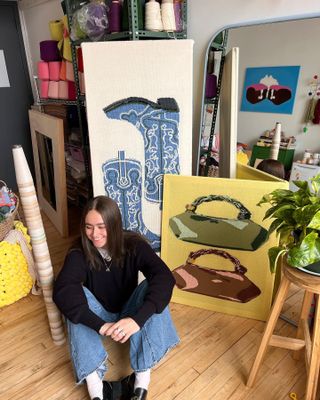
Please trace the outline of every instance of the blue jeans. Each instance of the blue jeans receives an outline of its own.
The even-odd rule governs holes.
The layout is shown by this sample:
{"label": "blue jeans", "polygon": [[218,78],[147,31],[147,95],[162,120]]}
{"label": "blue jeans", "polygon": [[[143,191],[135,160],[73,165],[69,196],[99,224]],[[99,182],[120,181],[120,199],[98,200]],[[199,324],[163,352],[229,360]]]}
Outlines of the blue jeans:
{"label": "blue jeans", "polygon": [[[147,320],[142,328],[130,337],[130,359],[131,367],[134,371],[139,372],[152,368],[165,356],[168,351],[179,343],[179,339],[170,315],[169,309],[167,306],[161,314],[154,314]],[[108,355],[103,345],[102,339],[103,337],[94,330],[82,324],[75,324],[67,319],[67,325],[70,353],[76,376],[77,383],[81,383],[92,372],[96,370],[101,379],[107,371],[106,362]],[[124,306],[120,313],[113,313],[106,311],[90,291],[84,287],[84,291],[88,302],[89,308],[99,316],[106,322],[115,322],[121,319],[135,314],[136,310],[141,306],[148,286],[145,279],[135,290],[128,301]]]}

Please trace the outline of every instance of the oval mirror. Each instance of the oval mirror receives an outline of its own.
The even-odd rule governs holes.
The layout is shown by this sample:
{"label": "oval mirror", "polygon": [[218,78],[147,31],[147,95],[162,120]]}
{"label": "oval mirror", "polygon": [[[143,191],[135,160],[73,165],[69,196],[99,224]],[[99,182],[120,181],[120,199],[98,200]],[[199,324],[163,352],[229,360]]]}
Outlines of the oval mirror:
{"label": "oval mirror", "polygon": [[[268,158],[267,149],[276,122],[281,122],[282,138],[278,159],[284,163],[287,170],[291,168],[292,160],[302,160],[305,149],[320,154],[319,130],[320,116],[320,68],[317,48],[320,35],[320,25],[318,17],[313,16],[308,18],[227,28],[215,35],[209,44],[206,56],[205,71],[206,78],[204,82],[198,157],[198,175],[211,176],[227,176],[221,172],[226,154],[232,155],[237,143],[243,144],[248,163],[253,166],[256,159]],[[238,70],[226,79],[224,75],[226,74],[226,55],[234,48],[239,48]],[[225,102],[224,86],[229,84],[231,79],[237,79],[237,90],[228,96],[237,96],[234,119],[230,121],[230,111],[234,97]],[[225,136],[229,138],[227,147],[221,148],[221,143],[225,141]],[[229,132],[233,128],[235,133]],[[227,126],[224,122],[228,119]]]}

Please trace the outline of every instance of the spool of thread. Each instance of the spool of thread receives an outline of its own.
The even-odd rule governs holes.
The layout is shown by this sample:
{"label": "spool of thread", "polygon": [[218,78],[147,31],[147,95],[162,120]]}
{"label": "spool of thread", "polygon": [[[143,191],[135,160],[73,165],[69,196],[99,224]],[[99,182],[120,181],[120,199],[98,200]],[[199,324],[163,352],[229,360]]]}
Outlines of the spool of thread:
{"label": "spool of thread", "polygon": [[83,73],[79,71],[79,84],[80,92],[81,94],[85,94],[85,86],[84,77],[84,73]]}
{"label": "spool of thread", "polygon": [[303,163],[307,163],[308,161],[311,157],[311,151],[309,150],[305,150],[303,158]]}
{"label": "spool of thread", "polygon": [[64,60],[62,60],[61,64],[60,73],[59,78],[60,76],[60,80],[66,80],[66,61]]}
{"label": "spool of thread", "polygon": [[58,99],[59,97],[59,82],[57,81],[48,81],[49,83],[48,92],[48,96],[49,98]]}
{"label": "spool of thread", "polygon": [[184,1],[178,0],[174,0],[173,7],[174,5],[174,13],[175,19],[176,31],[179,32],[183,31],[183,27],[182,10],[182,2]]}
{"label": "spool of thread", "polygon": [[68,82],[66,81],[60,80],[58,83],[58,95],[59,99],[68,99]]}
{"label": "spool of thread", "polygon": [[281,138],[281,125],[278,121],[276,124],[274,136],[273,136],[271,148],[270,153],[270,159],[278,160],[278,157],[279,150]]}
{"label": "spool of thread", "polygon": [[149,1],[145,6],[145,26],[146,30],[155,31],[163,31],[163,25],[161,17],[160,5],[157,1],[153,0],[149,0]]}
{"label": "spool of thread", "polygon": [[42,80],[49,80],[49,65],[47,62],[43,61],[39,61],[37,65],[38,73],[38,78]]}
{"label": "spool of thread", "polygon": [[57,46],[58,42],[53,40],[46,40],[41,42],[40,43],[40,56],[41,60],[49,62],[52,61],[60,61],[61,57]]}
{"label": "spool of thread", "polygon": [[217,76],[213,74],[207,74],[206,80],[205,95],[206,98],[212,98],[216,96],[217,90]]}
{"label": "spool of thread", "polygon": [[167,0],[164,2],[162,2],[161,7],[161,17],[164,31],[169,31],[171,32],[176,31],[175,15],[174,10],[173,0]]}
{"label": "spool of thread", "polygon": [[121,10],[122,8],[120,3],[119,0],[112,0],[110,7],[109,16],[109,29],[111,33],[121,32],[121,14],[122,14]]}
{"label": "spool of thread", "polygon": [[64,34],[63,35],[63,39],[64,40],[60,41],[60,46],[63,58],[71,62],[72,60],[71,41],[70,43],[69,31],[68,16],[66,15],[64,15],[62,19],[63,25]]}
{"label": "spool of thread", "polygon": [[71,100],[76,100],[77,94],[76,90],[75,83],[70,81],[67,81],[68,85],[68,99]]}
{"label": "spool of thread", "polygon": [[78,71],[83,72],[84,72],[83,59],[82,53],[82,49],[80,46],[77,50],[77,59],[78,67]]}
{"label": "spool of thread", "polygon": [[49,22],[49,28],[51,39],[54,40],[59,41],[63,39],[63,28],[64,30],[63,22],[60,20],[54,20]]}
{"label": "spool of thread", "polygon": [[61,62],[58,61],[48,62],[49,66],[49,77],[50,81],[59,81],[60,78]]}
{"label": "spool of thread", "polygon": [[46,99],[48,98],[48,94],[49,82],[48,80],[44,80],[40,81],[40,98]]}
{"label": "spool of thread", "polygon": [[72,63],[68,61],[66,61],[66,80],[69,81],[75,82],[74,81],[74,72]]}

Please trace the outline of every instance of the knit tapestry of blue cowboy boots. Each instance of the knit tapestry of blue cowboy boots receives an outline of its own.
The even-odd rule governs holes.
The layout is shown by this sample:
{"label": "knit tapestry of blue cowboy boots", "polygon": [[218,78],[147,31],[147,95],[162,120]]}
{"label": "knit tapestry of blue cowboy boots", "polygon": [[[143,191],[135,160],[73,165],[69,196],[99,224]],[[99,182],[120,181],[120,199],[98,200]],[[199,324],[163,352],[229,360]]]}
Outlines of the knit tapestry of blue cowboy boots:
{"label": "knit tapestry of blue cowboy boots", "polygon": [[[120,208],[125,229],[138,231],[146,237],[156,251],[160,251],[161,241],[161,223],[164,174],[174,174],[191,175],[192,155],[192,59],[193,40],[170,41],[170,40],[118,43],[114,42],[83,43],[83,49],[88,121],[91,157],[93,189],[95,195],[106,194],[115,200]],[[129,61],[125,64],[117,62],[122,56]],[[98,52],[101,56],[98,60],[94,57]]]}

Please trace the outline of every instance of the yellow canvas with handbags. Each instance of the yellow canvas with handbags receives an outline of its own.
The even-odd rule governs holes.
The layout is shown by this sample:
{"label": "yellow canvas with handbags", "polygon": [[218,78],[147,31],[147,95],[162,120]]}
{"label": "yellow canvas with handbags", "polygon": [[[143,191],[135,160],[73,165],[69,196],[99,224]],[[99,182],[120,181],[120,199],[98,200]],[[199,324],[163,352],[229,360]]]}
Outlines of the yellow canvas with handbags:
{"label": "yellow canvas with handbags", "polygon": [[[173,270],[173,275],[176,281],[176,286],[180,289],[186,291],[231,301],[245,303],[255,298],[260,295],[261,291],[246,275],[247,269],[240,263],[239,259],[224,251],[217,249],[201,249],[190,253],[186,263]],[[224,258],[231,261],[233,270],[225,270],[219,269],[219,258],[216,257],[213,264],[215,268],[202,267],[197,259],[201,256],[211,254]]]}
{"label": "yellow canvas with handbags", "polygon": [[[268,238],[267,230],[258,224],[251,220],[251,212],[239,201],[228,196],[218,195],[200,196],[190,204],[186,206],[186,211],[169,219],[169,226],[177,238],[184,241],[210,246],[249,251],[253,251],[259,248]],[[224,218],[196,213],[197,207],[204,202],[212,202],[215,201],[224,201],[231,204],[236,207],[239,211],[237,218]],[[214,215],[214,206],[212,209]]]}

